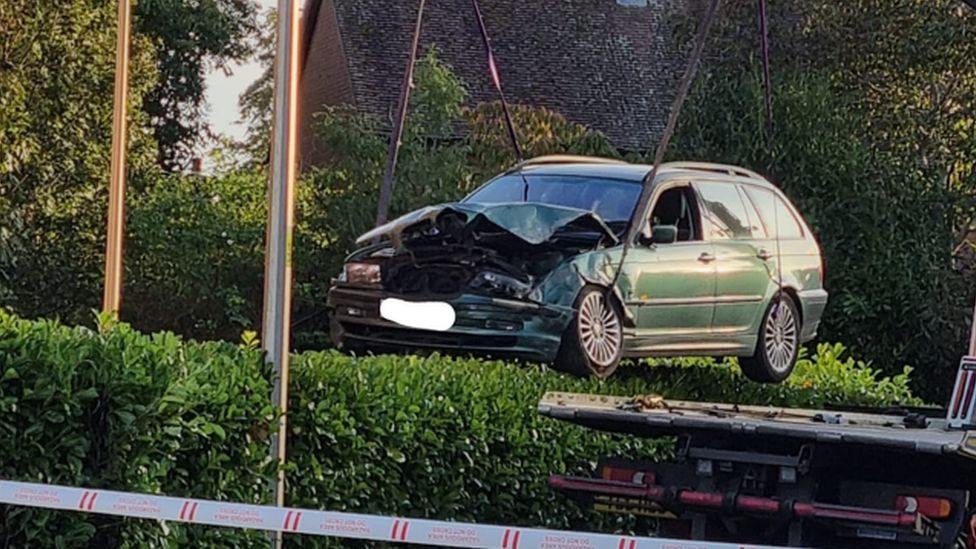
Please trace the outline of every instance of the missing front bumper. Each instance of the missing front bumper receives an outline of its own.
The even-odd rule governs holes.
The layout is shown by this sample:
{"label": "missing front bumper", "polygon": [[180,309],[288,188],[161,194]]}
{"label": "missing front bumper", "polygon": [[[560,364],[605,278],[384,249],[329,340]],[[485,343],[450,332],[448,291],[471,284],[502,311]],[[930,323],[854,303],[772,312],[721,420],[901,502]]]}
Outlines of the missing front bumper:
{"label": "missing front bumper", "polygon": [[376,290],[336,287],[329,292],[328,305],[334,344],[376,350],[426,349],[457,353],[487,354],[499,356],[513,356],[547,363],[554,359],[561,341],[561,337],[573,314],[572,310],[526,302],[465,294],[446,301],[456,310],[456,320],[450,329],[442,331],[425,330],[401,325],[383,318],[380,313],[380,301],[387,297],[404,298]]}

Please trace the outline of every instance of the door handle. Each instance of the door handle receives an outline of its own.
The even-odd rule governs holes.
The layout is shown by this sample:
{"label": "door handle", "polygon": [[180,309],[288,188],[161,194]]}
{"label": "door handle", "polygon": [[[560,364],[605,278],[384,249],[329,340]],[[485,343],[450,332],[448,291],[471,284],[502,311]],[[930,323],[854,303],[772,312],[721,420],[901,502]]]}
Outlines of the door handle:
{"label": "door handle", "polygon": [[711,262],[715,260],[715,256],[712,254],[708,252],[703,252],[698,258],[698,260],[702,262],[707,263]]}
{"label": "door handle", "polygon": [[772,258],[773,256],[774,255],[765,249],[762,248],[758,250],[757,255],[758,258],[764,261],[766,261]]}

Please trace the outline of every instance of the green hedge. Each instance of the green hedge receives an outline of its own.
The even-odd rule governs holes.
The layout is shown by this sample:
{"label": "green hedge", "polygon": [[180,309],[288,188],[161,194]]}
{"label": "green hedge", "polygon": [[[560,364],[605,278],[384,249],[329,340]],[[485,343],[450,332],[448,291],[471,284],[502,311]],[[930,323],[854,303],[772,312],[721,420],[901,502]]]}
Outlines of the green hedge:
{"label": "green hedge", "polygon": [[[662,393],[672,397],[811,406],[836,401],[859,404],[914,403],[906,375],[882,380],[862,364],[837,358],[841,347],[821,347],[815,360],[803,360],[791,381],[779,386],[761,386],[745,381],[735,366],[700,360],[663,361],[626,367],[616,381],[600,382],[569,378],[536,366],[440,357],[391,356],[355,358],[333,352],[300,354],[293,359],[288,473],[290,504],[307,507],[580,529],[616,529],[623,525],[580,509],[548,489],[545,479],[552,473],[590,473],[597,457],[606,454],[653,457],[667,451],[666,442],[604,435],[538,416],[534,405],[547,389],[613,394]],[[142,336],[124,325],[103,326],[98,333],[64,327],[52,322],[27,322],[0,312],[0,465],[0,478],[265,503],[270,472],[267,432],[274,421],[268,371],[253,345],[185,343],[171,335]],[[0,507],[0,546],[32,547],[259,546],[267,544],[261,534],[10,507]],[[326,541],[308,538],[295,541],[310,546]]]}

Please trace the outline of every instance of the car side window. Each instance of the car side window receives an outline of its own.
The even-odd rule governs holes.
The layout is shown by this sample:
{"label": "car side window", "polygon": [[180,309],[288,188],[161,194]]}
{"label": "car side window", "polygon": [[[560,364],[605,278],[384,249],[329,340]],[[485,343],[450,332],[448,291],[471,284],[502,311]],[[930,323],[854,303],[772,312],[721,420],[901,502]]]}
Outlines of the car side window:
{"label": "car side window", "polygon": [[767,228],[753,201],[745,193],[745,189],[740,185],[738,189],[743,202],[746,208],[750,223],[752,238],[757,239],[766,239],[768,233]]}
{"label": "car side window", "polygon": [[734,184],[710,182],[699,182],[694,185],[704,205],[705,213],[709,221],[709,238],[716,240],[741,239],[753,239],[750,221],[743,200]]}
{"label": "car side window", "polygon": [[746,193],[758,210],[767,229],[769,239],[778,237],[784,239],[798,239],[803,238],[804,234],[799,222],[785,202],[771,191],[750,185],[745,187]]}
{"label": "car side window", "polygon": [[694,195],[690,187],[686,186],[668,188],[657,197],[650,219],[652,228],[657,225],[671,225],[677,228],[677,237],[676,242],[685,242],[702,240],[700,224]]}

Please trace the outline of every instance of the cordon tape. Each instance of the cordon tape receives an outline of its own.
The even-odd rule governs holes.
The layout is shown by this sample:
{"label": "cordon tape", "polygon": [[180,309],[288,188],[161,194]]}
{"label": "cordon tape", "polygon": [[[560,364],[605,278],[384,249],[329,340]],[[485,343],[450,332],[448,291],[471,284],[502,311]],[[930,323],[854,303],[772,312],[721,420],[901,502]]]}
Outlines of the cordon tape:
{"label": "cordon tape", "polygon": [[245,504],[214,501],[0,480],[0,504],[101,514],[235,528],[285,532],[311,535],[440,546],[494,549],[763,549],[758,546],[615,535],[416,519]]}

